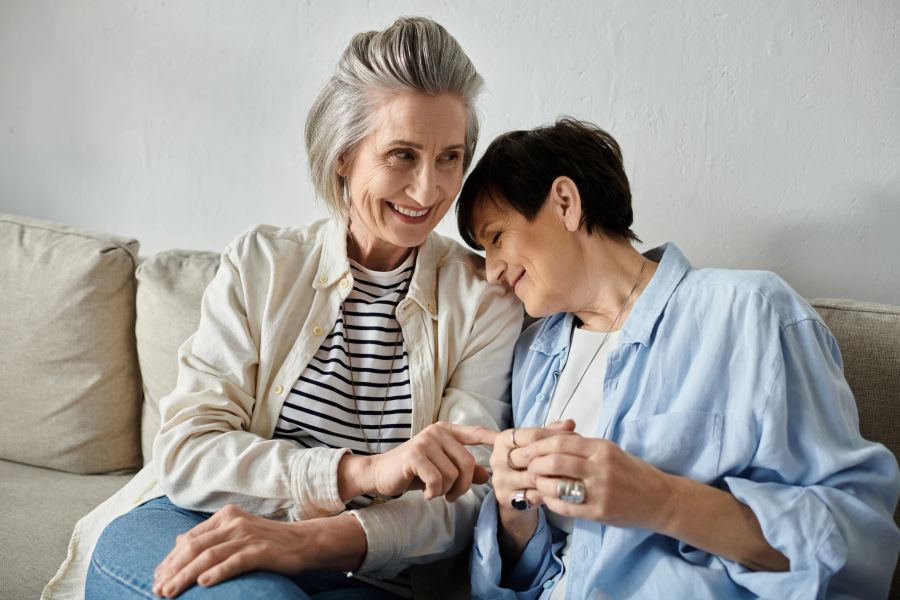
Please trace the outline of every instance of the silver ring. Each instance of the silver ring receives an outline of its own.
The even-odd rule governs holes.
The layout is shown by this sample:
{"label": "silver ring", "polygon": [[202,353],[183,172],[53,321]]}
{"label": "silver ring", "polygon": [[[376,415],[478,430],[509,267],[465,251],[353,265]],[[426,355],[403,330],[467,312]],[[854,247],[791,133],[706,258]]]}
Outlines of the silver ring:
{"label": "silver ring", "polygon": [[514,428],[512,429],[511,430],[511,438],[512,444],[514,448],[519,448],[519,446],[516,441],[515,437],[516,433],[516,429]]}
{"label": "silver ring", "polygon": [[586,497],[586,489],[583,481],[571,479],[563,479],[557,483],[557,496],[564,502],[575,504],[580,504],[584,502]]}
{"label": "silver ring", "polygon": [[526,497],[526,489],[522,489],[515,492],[512,498],[511,503],[512,508],[522,511],[529,508],[529,504]]}

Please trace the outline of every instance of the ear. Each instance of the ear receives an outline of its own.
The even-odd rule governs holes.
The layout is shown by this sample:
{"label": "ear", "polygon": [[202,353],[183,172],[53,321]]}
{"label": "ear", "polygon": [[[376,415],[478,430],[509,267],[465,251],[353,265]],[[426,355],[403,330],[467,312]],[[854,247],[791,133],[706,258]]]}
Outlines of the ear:
{"label": "ear", "polygon": [[342,177],[346,177],[349,170],[349,158],[347,152],[341,154],[338,160],[336,167],[336,171],[338,176]]}
{"label": "ear", "polygon": [[575,232],[580,228],[582,216],[580,193],[574,181],[566,176],[559,176],[552,183],[548,200],[554,213],[558,216],[568,231]]}

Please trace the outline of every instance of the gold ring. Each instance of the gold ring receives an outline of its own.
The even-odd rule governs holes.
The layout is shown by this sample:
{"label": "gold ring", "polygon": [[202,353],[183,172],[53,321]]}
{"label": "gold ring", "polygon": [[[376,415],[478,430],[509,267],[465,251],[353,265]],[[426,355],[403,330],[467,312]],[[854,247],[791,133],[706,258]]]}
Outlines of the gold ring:
{"label": "gold ring", "polygon": [[511,461],[511,452],[518,447],[510,447],[507,454],[506,461],[508,466],[511,470],[520,471],[524,470],[524,468],[519,468],[514,465]]}
{"label": "gold ring", "polygon": [[511,438],[512,444],[514,448],[518,448],[519,446],[516,441],[515,437],[517,429],[513,428],[512,430],[511,428]]}

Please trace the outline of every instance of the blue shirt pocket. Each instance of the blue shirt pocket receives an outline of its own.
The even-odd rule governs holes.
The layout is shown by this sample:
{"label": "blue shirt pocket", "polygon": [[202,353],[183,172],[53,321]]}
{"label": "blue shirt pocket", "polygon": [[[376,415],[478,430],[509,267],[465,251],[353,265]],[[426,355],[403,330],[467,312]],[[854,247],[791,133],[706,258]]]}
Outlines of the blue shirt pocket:
{"label": "blue shirt pocket", "polygon": [[696,411],[674,411],[665,413],[622,421],[619,426],[617,436],[611,440],[625,450],[667,473],[688,477],[695,480],[710,483],[718,477],[719,460],[721,452],[723,423],[723,416],[716,413]]}

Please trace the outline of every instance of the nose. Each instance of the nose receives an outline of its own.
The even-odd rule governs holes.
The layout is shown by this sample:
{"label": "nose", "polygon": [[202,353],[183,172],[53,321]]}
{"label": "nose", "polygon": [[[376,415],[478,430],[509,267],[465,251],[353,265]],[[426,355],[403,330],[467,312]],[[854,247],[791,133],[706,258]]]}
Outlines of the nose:
{"label": "nose", "polygon": [[407,189],[408,196],[423,208],[427,208],[435,204],[440,198],[438,179],[434,165],[422,164],[416,171]]}
{"label": "nose", "polygon": [[507,267],[506,263],[497,257],[495,252],[491,250],[487,250],[485,254],[486,268],[486,274],[487,278],[490,283],[505,283],[504,275]]}

